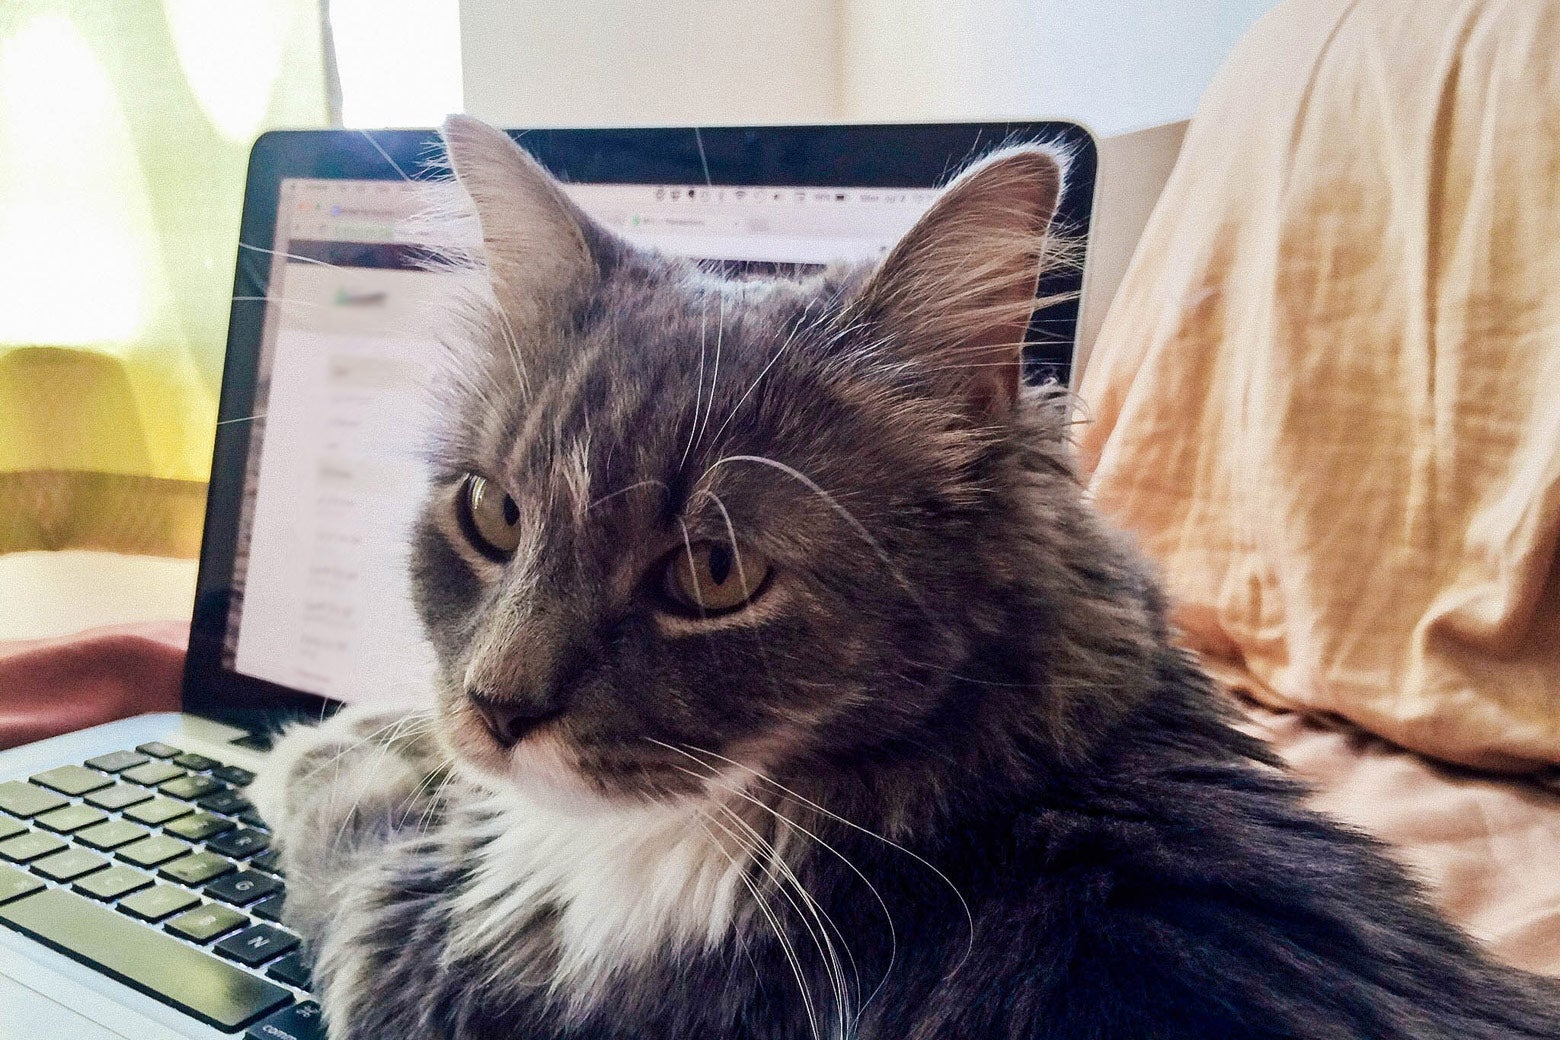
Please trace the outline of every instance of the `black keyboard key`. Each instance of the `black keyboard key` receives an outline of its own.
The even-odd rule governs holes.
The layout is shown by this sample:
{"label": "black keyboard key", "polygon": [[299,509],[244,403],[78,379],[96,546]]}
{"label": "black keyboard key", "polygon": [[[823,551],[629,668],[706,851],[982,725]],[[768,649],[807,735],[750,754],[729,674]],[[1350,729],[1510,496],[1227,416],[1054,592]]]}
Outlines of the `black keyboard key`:
{"label": "black keyboard key", "polygon": [[190,841],[202,841],[213,835],[233,829],[236,825],[233,821],[207,813],[196,813],[173,820],[164,827],[167,832]]}
{"label": "black keyboard key", "polygon": [[0,816],[0,841],[25,832],[29,829],[23,824],[18,821],[8,817]]}
{"label": "black keyboard key", "polygon": [[247,825],[254,827],[263,829],[269,832],[270,828],[269,825],[259,813],[258,811],[251,807],[240,812],[237,818]]}
{"label": "black keyboard key", "polygon": [[88,806],[73,804],[41,814],[35,818],[34,822],[45,829],[61,833],[69,833],[91,825],[105,821],[107,817],[104,813]]}
{"label": "black keyboard key", "polygon": [[206,904],[170,920],[165,926],[168,931],[198,943],[205,943],[249,923],[244,915],[228,908],[214,904]]}
{"label": "black keyboard key", "polygon": [[135,785],[127,784],[117,784],[86,795],[83,801],[107,810],[116,811],[149,800],[154,796],[152,791]]}
{"label": "black keyboard key", "polygon": [[282,919],[285,901],[285,894],[275,894],[248,908],[250,913],[263,920],[275,923],[279,923]]}
{"label": "black keyboard key", "polygon": [[154,786],[184,775],[184,771],[166,762],[157,761],[131,768],[119,774],[123,779],[146,786]]}
{"label": "black keyboard key", "polygon": [[44,884],[36,878],[12,867],[0,866],[0,905],[43,888]]}
{"label": "black keyboard key", "polygon": [[118,751],[86,760],[85,764],[94,769],[107,773],[117,773],[129,768],[146,763],[148,759],[146,755],[131,751]]}
{"label": "black keyboard key", "polygon": [[118,848],[114,853],[118,857],[143,868],[154,867],[192,851],[190,844],[165,835],[155,835]]}
{"label": "black keyboard key", "polygon": [[215,947],[216,952],[251,967],[257,966],[281,954],[290,952],[299,946],[299,940],[292,934],[275,927],[261,924],[253,926],[224,940]]}
{"label": "black keyboard key", "polygon": [[67,847],[65,842],[54,836],[38,832],[29,832],[0,842],[0,857],[13,862],[25,863],[62,850]]}
{"label": "black keyboard key", "polygon": [[248,786],[255,779],[255,774],[251,771],[241,767],[232,765],[224,765],[210,771],[212,776],[238,787]]}
{"label": "black keyboard key", "polygon": [[296,1004],[274,1014],[249,1030],[244,1040],[326,1040],[326,1032],[320,1005],[311,1001]]}
{"label": "black keyboard key", "polygon": [[158,825],[193,812],[193,808],[186,803],[166,798],[154,798],[153,800],[139,804],[125,810],[123,814],[125,818],[151,825]]}
{"label": "black keyboard key", "polygon": [[136,751],[156,758],[165,759],[172,758],[183,753],[182,749],[177,748],[162,742],[155,741],[137,746]]}
{"label": "black keyboard key", "polygon": [[65,765],[43,772],[32,777],[31,781],[68,795],[77,796],[112,784],[112,779],[94,770],[75,765]]}
{"label": "black keyboard key", "polygon": [[275,849],[271,849],[256,856],[250,862],[250,866],[280,876],[285,876],[280,863],[280,851]]}
{"label": "black keyboard key", "polygon": [[151,878],[139,872],[127,867],[115,865],[106,870],[89,875],[72,885],[75,890],[100,900],[112,900],[147,887],[153,883]]}
{"label": "black keyboard key", "polygon": [[157,884],[152,887],[122,899],[118,905],[121,911],[138,919],[150,922],[156,922],[198,904],[200,900],[192,893],[184,889],[162,884]]}
{"label": "black keyboard key", "polygon": [[227,790],[225,786],[211,777],[203,775],[190,775],[163,783],[159,789],[161,793],[185,800],[192,800],[216,792]]}
{"label": "black keyboard key", "polygon": [[240,791],[228,789],[215,792],[196,799],[196,804],[209,811],[232,815],[237,814],[251,807],[249,799]]}
{"label": "black keyboard key", "polygon": [[206,886],[205,891],[207,895],[238,906],[246,906],[281,890],[282,882],[273,877],[253,871],[246,870],[220,879]]}
{"label": "black keyboard key", "polygon": [[242,829],[220,835],[206,842],[208,849],[233,858],[244,858],[266,850],[269,846],[271,840],[269,835],[254,829]]}
{"label": "black keyboard key", "polygon": [[28,817],[66,805],[68,800],[39,786],[19,781],[0,782],[0,809],[15,816]]}
{"label": "black keyboard key", "polygon": [[312,989],[311,967],[303,953],[295,952],[280,959],[265,970],[267,975],[289,985],[304,989]]}
{"label": "black keyboard key", "polygon": [[122,820],[109,820],[77,832],[74,836],[75,841],[90,848],[102,851],[108,851],[137,840],[151,836],[151,832],[144,828]]}
{"label": "black keyboard key", "polygon": [[0,921],[79,961],[92,965],[111,977],[176,1008],[220,1030],[235,1032],[294,1000],[288,990],[222,962],[167,935],[152,931],[83,897],[63,890],[36,893],[0,908]]}
{"label": "black keyboard key", "polygon": [[59,882],[67,882],[105,868],[109,865],[109,861],[87,850],[78,848],[71,848],[35,861],[30,866],[33,871],[51,880]]}
{"label": "black keyboard key", "polygon": [[209,852],[204,852],[191,855],[164,865],[159,872],[162,876],[184,884],[194,886],[231,872],[235,869],[234,864]]}
{"label": "black keyboard key", "polygon": [[186,769],[197,772],[205,772],[219,767],[223,764],[202,754],[187,752],[174,757],[173,763]]}

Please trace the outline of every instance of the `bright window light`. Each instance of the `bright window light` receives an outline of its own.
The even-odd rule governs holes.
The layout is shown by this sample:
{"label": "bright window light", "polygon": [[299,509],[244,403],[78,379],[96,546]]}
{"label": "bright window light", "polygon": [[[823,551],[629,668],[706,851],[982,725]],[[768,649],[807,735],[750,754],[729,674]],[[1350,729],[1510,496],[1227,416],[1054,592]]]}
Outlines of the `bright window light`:
{"label": "bright window light", "polygon": [[299,4],[280,0],[245,0],[241,3],[213,3],[208,0],[164,0],[164,10],[183,72],[203,111],[220,133],[231,141],[248,142],[261,130],[281,66],[280,60],[291,17],[301,17]]}

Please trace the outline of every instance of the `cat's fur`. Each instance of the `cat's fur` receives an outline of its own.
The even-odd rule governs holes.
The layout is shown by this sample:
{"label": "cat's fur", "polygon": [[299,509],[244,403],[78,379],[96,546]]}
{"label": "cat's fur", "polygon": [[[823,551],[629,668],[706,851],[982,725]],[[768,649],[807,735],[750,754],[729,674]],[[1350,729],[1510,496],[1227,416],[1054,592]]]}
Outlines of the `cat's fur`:
{"label": "cat's fur", "polygon": [[[486,245],[413,559],[420,608],[441,665],[441,708],[429,718],[349,712],[285,738],[256,790],[289,870],[288,921],[306,936],[335,1040],[397,1037],[718,1040],[1187,1037],[1502,1038],[1560,1036],[1555,986],[1497,965],[1434,913],[1376,843],[1305,808],[1303,791],[1258,743],[1231,728],[1204,673],[1170,642],[1162,597],[1140,561],[1085,505],[1054,399],[1017,388],[1018,339],[1059,186],[1060,164],[1042,149],[1014,149],[969,171],[877,271],[843,267],[803,281],[728,282],[682,261],[636,251],[587,221],[505,137],[465,119],[446,124],[454,171],[475,202]],[[647,574],[689,541],[725,538],[774,563],[773,584],[742,611],[709,619],[668,614]],[[509,561],[484,558],[456,522],[454,503],[471,471],[502,484],[520,507],[521,544]],[[479,724],[468,690],[546,705],[559,715],[507,752]]]}

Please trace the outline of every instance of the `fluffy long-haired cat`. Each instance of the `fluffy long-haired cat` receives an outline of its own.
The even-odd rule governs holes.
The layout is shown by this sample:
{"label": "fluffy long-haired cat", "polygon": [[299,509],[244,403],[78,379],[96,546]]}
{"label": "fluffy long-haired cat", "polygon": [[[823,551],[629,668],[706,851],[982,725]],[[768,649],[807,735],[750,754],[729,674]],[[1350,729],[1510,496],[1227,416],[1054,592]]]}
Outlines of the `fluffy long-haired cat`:
{"label": "fluffy long-haired cat", "polygon": [[1020,384],[1020,346],[1064,172],[1044,148],[1005,149],[965,171],[883,261],[796,279],[736,280],[633,247],[591,221],[501,132],[459,117],[444,127],[453,170],[475,206],[483,242],[464,334],[454,341],[432,480],[415,534],[413,572],[419,608],[441,667],[437,712],[396,717],[352,710],[283,739],[256,794],[278,833],[289,878],[288,920],[308,939],[333,1039],[750,1040],[1187,1037],[1432,1038],[1560,1037],[1560,995],[1550,983],[1499,966],[1436,914],[1375,842],[1317,815],[1263,746],[1232,729],[1205,674],[1171,643],[1162,596],[1140,560],[1084,503],[1055,399]]}

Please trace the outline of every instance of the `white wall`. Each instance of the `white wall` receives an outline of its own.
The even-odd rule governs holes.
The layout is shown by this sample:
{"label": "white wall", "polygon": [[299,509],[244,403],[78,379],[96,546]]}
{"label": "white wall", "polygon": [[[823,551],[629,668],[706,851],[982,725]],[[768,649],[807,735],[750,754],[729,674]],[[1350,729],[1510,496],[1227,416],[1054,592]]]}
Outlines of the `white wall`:
{"label": "white wall", "polygon": [[829,120],[839,117],[838,0],[655,0],[459,0],[466,108],[474,115],[507,125],[536,126],[787,122]]}
{"label": "white wall", "polygon": [[1207,84],[1239,38],[1277,0],[842,0],[841,55],[841,109],[850,119],[940,119],[1059,116],[1080,120],[1102,134],[1112,134],[1189,117]]}
{"label": "white wall", "polygon": [[852,120],[904,120],[1057,116],[1079,119],[1105,135],[1187,117],[1237,39],[1276,0],[459,0],[466,107],[476,115],[512,125],[567,125]]}

